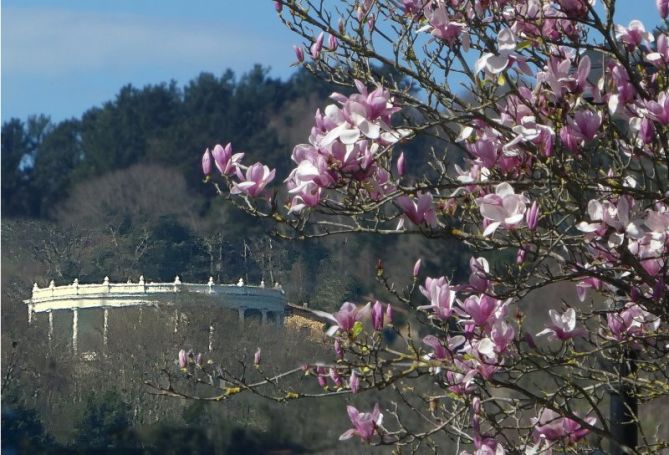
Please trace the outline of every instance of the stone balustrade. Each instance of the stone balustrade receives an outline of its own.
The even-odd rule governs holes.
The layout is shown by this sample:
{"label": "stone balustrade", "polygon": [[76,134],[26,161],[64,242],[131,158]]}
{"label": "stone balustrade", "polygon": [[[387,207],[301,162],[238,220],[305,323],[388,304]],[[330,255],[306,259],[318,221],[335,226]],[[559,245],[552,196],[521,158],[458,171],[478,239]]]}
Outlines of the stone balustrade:
{"label": "stone balustrade", "polygon": [[[241,278],[236,284],[215,284],[212,277],[207,284],[195,283],[184,283],[177,277],[173,283],[147,283],[142,276],[137,283],[111,283],[107,277],[102,284],[80,284],[77,278],[72,284],[56,286],[53,280],[48,287],[41,288],[34,284],[31,298],[24,301],[28,308],[28,323],[38,313],[49,313],[49,341],[53,335],[53,311],[72,311],[72,348],[76,354],[77,348],[78,312],[85,309],[96,308],[104,308],[104,321],[103,338],[106,346],[109,310],[113,308],[140,306],[150,306],[206,303],[219,305],[223,308],[238,311],[240,323],[244,323],[246,312],[252,310],[260,312],[262,316],[262,322],[267,323],[272,318],[278,325],[282,325],[286,304],[283,291],[278,284],[273,287],[266,287],[262,281],[260,285],[246,285]],[[210,333],[213,338],[214,327],[210,326]]]}

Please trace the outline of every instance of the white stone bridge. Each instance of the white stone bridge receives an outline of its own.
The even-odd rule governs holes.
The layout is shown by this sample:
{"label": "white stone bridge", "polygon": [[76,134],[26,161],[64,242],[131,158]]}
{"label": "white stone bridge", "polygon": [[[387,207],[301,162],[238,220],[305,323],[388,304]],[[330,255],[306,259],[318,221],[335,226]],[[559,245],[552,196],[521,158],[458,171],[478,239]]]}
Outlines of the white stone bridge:
{"label": "white stone bridge", "polygon": [[[107,277],[102,284],[80,284],[76,278],[72,284],[57,287],[52,280],[48,288],[40,288],[35,284],[32,291],[32,297],[24,301],[28,308],[28,322],[31,323],[36,313],[49,313],[49,342],[53,337],[54,324],[53,320],[54,312],[72,312],[72,351],[77,354],[78,323],[79,311],[87,309],[100,308],[104,309],[103,330],[103,343],[106,348],[108,336],[109,309],[143,306],[176,305],[193,301],[213,303],[225,309],[238,311],[240,324],[244,323],[246,313],[252,311],[261,314],[263,324],[273,322],[282,326],[286,305],[284,293],[280,286],[266,287],[263,282],[258,286],[246,285],[241,278],[237,284],[219,285],[214,283],[212,277],[207,284],[189,283],[182,283],[177,275],[174,283],[146,283],[141,276],[138,283],[110,283]],[[211,350],[214,328],[210,325],[209,349]],[[175,332],[179,319],[175,317]]]}

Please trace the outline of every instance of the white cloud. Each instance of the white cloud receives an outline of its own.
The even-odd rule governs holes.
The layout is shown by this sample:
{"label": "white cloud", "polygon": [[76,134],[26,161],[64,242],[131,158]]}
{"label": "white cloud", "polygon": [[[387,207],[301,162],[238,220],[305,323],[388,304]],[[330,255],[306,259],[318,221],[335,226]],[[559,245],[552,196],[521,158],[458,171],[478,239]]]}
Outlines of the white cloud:
{"label": "white cloud", "polygon": [[198,23],[136,15],[99,13],[50,8],[23,8],[7,7],[2,10],[2,59],[3,73],[10,73],[15,76],[40,74],[45,77],[110,69],[116,71],[126,68],[156,68],[191,67],[198,69],[206,68],[247,67],[256,62],[283,65],[290,54],[283,44],[245,28],[240,24],[233,26],[219,22]]}

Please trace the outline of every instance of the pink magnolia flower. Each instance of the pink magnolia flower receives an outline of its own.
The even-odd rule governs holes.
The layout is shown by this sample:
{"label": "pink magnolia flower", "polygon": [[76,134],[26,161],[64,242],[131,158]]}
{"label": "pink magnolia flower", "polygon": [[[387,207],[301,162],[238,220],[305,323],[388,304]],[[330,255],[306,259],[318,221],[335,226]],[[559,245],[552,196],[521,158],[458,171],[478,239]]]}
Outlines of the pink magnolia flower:
{"label": "pink magnolia flower", "polygon": [[409,133],[403,130],[393,130],[390,126],[392,114],[401,109],[393,105],[393,101],[389,91],[380,86],[370,92],[361,81],[354,81],[359,93],[346,96],[339,93],[332,93],[331,98],[341,104],[341,108],[333,104],[326,107],[325,116],[322,121],[325,130],[320,138],[314,137],[312,143],[317,143],[322,147],[327,147],[334,142],[338,141],[347,146],[347,150],[362,137],[388,145],[398,141]]}
{"label": "pink magnolia flower", "polygon": [[476,63],[476,72],[484,71],[488,74],[497,75],[507,69],[512,60],[512,56],[517,44],[514,32],[510,28],[505,28],[500,31],[497,37],[498,49],[498,54],[490,53],[486,53],[481,56]]}
{"label": "pink magnolia flower", "polygon": [[495,194],[488,194],[476,200],[476,202],[479,207],[481,214],[489,223],[485,229],[483,235],[486,236],[493,234],[501,225],[507,228],[515,228],[522,222],[524,217],[528,200],[523,194],[515,194],[513,187],[509,183],[505,182],[495,186]]}
{"label": "pink magnolia flower", "polygon": [[[465,395],[475,391],[475,379],[479,372],[476,369],[466,368],[467,372],[463,374],[453,371],[447,371],[445,381],[448,385],[448,390],[458,395]],[[464,363],[460,362],[461,367],[466,365]]]}
{"label": "pink magnolia flower", "polygon": [[607,319],[608,327],[615,340],[622,341],[629,336],[640,336],[646,333],[656,331],[660,325],[660,318],[647,311],[639,305],[633,302],[628,302],[622,310],[616,313],[611,313],[607,314]]}
{"label": "pink magnolia flower", "polygon": [[347,406],[347,412],[353,426],[353,427],[342,434],[339,438],[339,440],[347,440],[356,435],[361,438],[362,441],[369,442],[376,432],[378,433],[379,428],[382,424],[383,419],[383,415],[380,411],[378,404],[376,404],[371,412],[367,413],[362,413],[352,406]]}
{"label": "pink magnolia flower", "polygon": [[237,153],[233,155],[231,143],[228,143],[224,148],[218,143],[211,152],[214,159],[214,163],[221,174],[228,175],[233,174],[244,156],[244,153]]}
{"label": "pink magnolia flower", "polygon": [[245,176],[239,167],[236,168],[237,177],[239,178],[240,182],[234,183],[230,191],[231,194],[239,194],[244,193],[252,197],[256,197],[260,195],[268,184],[272,182],[275,176],[275,170],[270,170],[267,166],[260,163],[255,163],[247,168]]}
{"label": "pink magnolia flower", "polygon": [[359,309],[354,303],[348,302],[344,302],[339,311],[333,314],[317,310],[311,311],[317,315],[329,319],[337,324],[328,329],[327,334],[332,337],[337,331],[341,330],[345,332],[348,332],[352,330],[356,322],[369,314],[371,304],[369,303]]}
{"label": "pink magnolia flower", "polygon": [[502,354],[506,352],[513,341],[515,336],[515,331],[513,327],[502,320],[498,320],[493,325],[490,334],[490,338],[493,342],[495,351],[499,354]]}
{"label": "pink magnolia flower", "polygon": [[576,113],[573,120],[569,119],[569,123],[578,138],[589,142],[595,138],[602,123],[601,113],[597,112],[597,113],[587,110],[583,110]]}
{"label": "pink magnolia flower", "polygon": [[469,286],[476,292],[482,293],[488,290],[490,284],[488,279],[489,271],[489,262],[483,257],[476,258],[472,257],[469,262],[470,271],[469,280]]}
{"label": "pink magnolia flower", "polygon": [[637,20],[632,20],[629,24],[627,28],[621,25],[615,25],[615,37],[626,46],[628,50],[632,50],[641,45],[641,43],[645,41],[650,42],[655,41],[652,33],[646,31],[643,23]]}
{"label": "pink magnolia flower", "polygon": [[424,10],[426,14],[429,23],[418,30],[419,32],[430,31],[431,35],[444,41],[450,46],[454,45],[459,37],[462,36],[462,41],[465,52],[469,47],[469,36],[466,32],[466,24],[463,22],[452,21],[444,4],[439,2],[437,8]]}
{"label": "pink magnolia flower", "polygon": [[473,322],[474,325],[481,327],[488,327],[495,321],[495,313],[499,305],[500,301],[484,294],[479,295],[471,295],[461,304],[463,311],[457,311],[464,317],[469,317],[468,322]]}
{"label": "pink magnolia flower", "polygon": [[551,338],[563,341],[575,337],[583,337],[587,335],[587,331],[583,327],[576,328],[576,311],[572,308],[568,308],[562,315],[553,309],[549,310],[549,316],[552,322],[542,331],[536,334],[538,336],[549,335]]}
{"label": "pink magnolia flower", "polygon": [[437,224],[436,215],[433,205],[433,196],[429,193],[418,193],[418,199],[416,200],[407,196],[401,196],[394,200],[402,211],[403,211],[407,218],[417,225],[425,223],[430,226],[434,226]]}
{"label": "pink magnolia flower", "polygon": [[669,40],[666,34],[660,34],[657,39],[656,46],[656,52],[648,53],[645,57],[646,60],[656,66],[661,67],[666,67],[669,63]]}
{"label": "pink magnolia flower", "polygon": [[586,89],[591,68],[591,59],[586,55],[581,58],[575,74],[572,71],[572,60],[567,57],[551,56],[547,64],[542,71],[537,73],[537,82],[541,83],[545,82],[551,88],[551,94],[557,98],[561,98],[565,93],[582,92]]}
{"label": "pink magnolia flower", "polygon": [[423,338],[423,343],[431,347],[433,350],[431,357],[437,359],[446,359],[448,353],[446,349],[436,336],[432,335],[429,335]]}
{"label": "pink magnolia flower", "polygon": [[585,15],[588,11],[589,6],[593,6],[596,0],[556,0],[562,11],[570,17],[580,17]]}
{"label": "pink magnolia flower", "polygon": [[656,101],[646,101],[645,106],[647,115],[653,120],[658,121],[661,125],[665,126],[669,124],[669,96],[666,91],[661,93]]}
{"label": "pink magnolia flower", "polygon": [[254,364],[256,367],[260,366],[261,360],[261,349],[262,348],[258,347],[254,355]]}
{"label": "pink magnolia flower", "polygon": [[[586,436],[590,430],[584,428],[575,420],[564,417],[552,410],[547,408],[542,408],[539,412],[537,417],[531,420],[535,426],[535,435],[537,438],[542,437],[548,441],[553,442],[565,439],[572,443],[576,442]],[[594,417],[587,417],[582,419],[590,425],[594,425],[598,420]]]}
{"label": "pink magnolia flower", "polygon": [[584,302],[587,295],[587,290],[590,289],[601,290],[602,286],[602,282],[598,279],[593,277],[587,277],[581,281],[576,285],[576,289],[577,295],[580,301]]}
{"label": "pink magnolia flower", "polygon": [[435,278],[428,277],[425,281],[425,285],[419,287],[422,294],[430,300],[430,305],[423,306],[419,306],[418,309],[430,309],[434,311],[434,317],[440,320],[445,320],[449,318],[453,312],[456,296],[456,292],[445,277]]}

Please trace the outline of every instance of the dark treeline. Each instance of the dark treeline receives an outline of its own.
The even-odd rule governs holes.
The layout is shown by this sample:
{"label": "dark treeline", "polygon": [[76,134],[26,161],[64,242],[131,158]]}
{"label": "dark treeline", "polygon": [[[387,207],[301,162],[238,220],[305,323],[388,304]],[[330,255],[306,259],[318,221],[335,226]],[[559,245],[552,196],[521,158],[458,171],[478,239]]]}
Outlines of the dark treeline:
{"label": "dark treeline", "polygon": [[158,164],[177,169],[185,177],[190,189],[205,195],[213,194],[202,183],[198,163],[204,146],[221,142],[232,142],[255,158],[273,162],[286,169],[288,164],[287,145],[279,130],[284,127],[290,127],[295,119],[285,110],[295,101],[312,96],[323,99],[331,92],[329,87],[303,72],[298,72],[286,82],[268,77],[266,70],[258,65],[238,79],[230,69],[220,77],[205,72],[182,88],[175,83],[152,85],[139,89],[129,85],[122,88],[114,100],[87,111],[79,118],[53,123],[45,115],[36,115],[24,121],[12,119],[2,123],[2,216],[53,217],[55,207],[66,198],[78,183],[140,163]]}
{"label": "dark treeline", "polygon": [[[316,301],[317,306],[332,308],[346,298],[358,298],[372,289],[375,258],[388,249],[388,241],[368,238],[336,238],[317,243],[285,244],[262,235],[269,229],[225,205],[211,185],[204,184],[199,161],[205,147],[232,142],[236,152],[245,151],[247,164],[259,160],[277,167],[277,184],[286,177],[291,167],[290,153],[295,143],[306,142],[316,108],[323,106],[334,87],[301,70],[285,81],[269,77],[265,68],[257,66],[239,78],[230,70],[219,77],[205,72],[181,88],[175,82],[136,88],[129,85],[122,88],[114,100],[86,111],[80,118],[54,123],[42,114],[24,120],[10,119],[2,124],[2,187],[3,245],[16,253],[9,258],[24,258],[15,271],[23,269],[21,286],[47,285],[50,278],[62,283],[77,277],[83,282],[97,282],[108,276],[113,280],[137,279],[140,274],[152,281],[173,280],[178,273],[184,280],[205,281],[211,276],[221,283],[245,277],[246,281],[286,282],[290,301]],[[455,271],[462,262],[451,246],[445,243],[445,264]],[[396,243],[416,258],[422,250],[412,239]],[[25,275],[26,250],[41,264]],[[353,251],[358,259],[354,265],[343,264]]]}

